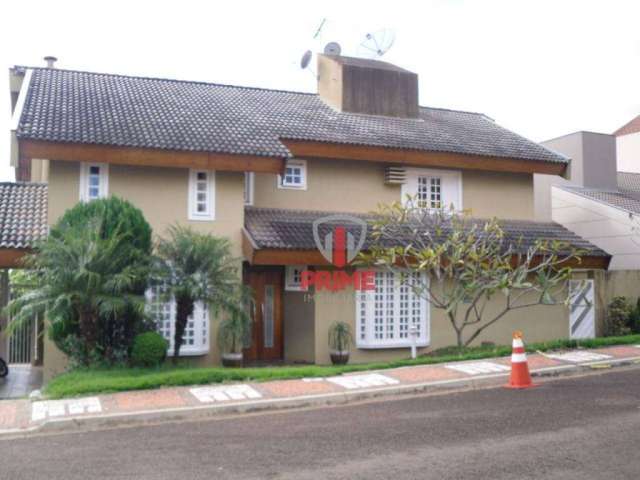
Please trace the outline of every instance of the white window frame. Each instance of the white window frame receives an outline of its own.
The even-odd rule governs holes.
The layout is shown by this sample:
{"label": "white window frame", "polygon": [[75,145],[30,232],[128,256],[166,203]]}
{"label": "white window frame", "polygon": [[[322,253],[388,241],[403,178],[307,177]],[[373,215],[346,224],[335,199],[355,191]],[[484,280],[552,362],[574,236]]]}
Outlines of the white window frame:
{"label": "white window frame", "polygon": [[[188,320],[179,356],[197,356],[209,354],[210,349],[210,332],[211,324],[209,308],[201,302],[196,302],[193,314]],[[156,329],[168,342],[167,356],[173,356],[174,352],[175,322],[176,318],[176,303],[173,298],[168,301],[164,302],[157,301],[154,297],[153,288],[148,288],[145,294],[147,312],[156,323]],[[169,325],[158,325],[158,321],[167,321],[154,318],[154,304],[156,300],[170,317],[168,321]],[[193,345],[189,345],[183,342],[188,341],[190,335],[189,330],[193,330]]]}
{"label": "white window frame", "polygon": [[[410,348],[413,342],[410,332],[410,328],[413,323],[410,313],[413,308],[418,308],[420,317],[419,335],[415,344],[419,347],[424,347],[430,345],[430,304],[423,294],[418,296],[412,293],[412,297],[407,298],[408,305],[402,306],[401,294],[411,290],[410,286],[403,286],[401,279],[402,269],[391,272],[384,270],[376,270],[376,283],[380,274],[384,275],[393,274],[393,285],[392,306],[385,302],[380,308],[384,310],[388,318],[389,311],[394,323],[380,322],[386,337],[391,333],[392,338],[386,338],[376,339],[375,323],[376,295],[388,295],[389,291],[378,292],[377,289],[372,291],[355,291],[355,297],[356,329],[355,338],[356,347],[362,349]],[[429,280],[424,272],[419,274],[422,282],[426,285]],[[404,317],[406,321],[402,322],[403,317],[402,313],[403,308],[407,309]]]}
{"label": "white window frame", "polygon": [[[80,165],[79,198],[83,202],[87,202],[96,199],[105,198],[108,196],[109,176],[109,165],[105,163],[86,163],[82,162]],[[98,184],[99,191],[98,196],[94,198],[90,198],[89,193],[90,184],[89,186],[90,170],[92,167],[96,167],[100,168],[99,186]]]}
{"label": "white window frame", "polygon": [[255,172],[245,172],[244,185],[244,205],[250,206],[254,205],[255,178]]}
{"label": "white window frame", "polygon": [[285,169],[290,166],[299,167],[301,170],[301,184],[293,184],[285,183],[285,179],[282,175],[278,174],[277,179],[277,185],[279,189],[307,190],[307,160],[293,159],[286,162]]}
{"label": "white window frame", "polygon": [[[189,172],[189,184],[188,193],[189,197],[188,204],[188,219],[194,221],[210,221],[215,220],[215,171],[210,170],[192,169]],[[198,212],[197,209],[197,198],[196,200],[197,191],[196,191],[199,181],[197,177],[199,173],[207,173],[207,178],[206,182],[207,188],[207,198],[206,202],[207,208],[207,212]]]}
{"label": "white window frame", "polygon": [[418,194],[419,182],[419,177],[426,177],[429,181],[432,179],[440,179],[440,187],[441,204],[440,208],[447,210],[453,205],[455,211],[461,211],[463,208],[463,195],[462,172],[454,170],[428,169],[423,168],[406,168],[407,177],[405,182],[401,188],[401,201],[405,205],[409,196],[413,198]]}
{"label": "white window frame", "polygon": [[307,270],[308,267],[305,265],[289,265],[285,267],[285,291],[307,291],[308,289],[302,287],[301,280],[301,276],[303,271]]}

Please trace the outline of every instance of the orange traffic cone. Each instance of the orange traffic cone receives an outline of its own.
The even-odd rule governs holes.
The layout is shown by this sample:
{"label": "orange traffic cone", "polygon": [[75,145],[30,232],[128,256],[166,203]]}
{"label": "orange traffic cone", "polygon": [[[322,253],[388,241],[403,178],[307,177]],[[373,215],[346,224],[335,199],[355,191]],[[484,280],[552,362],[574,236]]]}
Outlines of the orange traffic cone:
{"label": "orange traffic cone", "polygon": [[505,385],[508,388],[522,389],[536,386],[532,381],[529,370],[524,345],[522,338],[522,332],[516,331],[513,335],[512,349],[511,366],[512,366],[509,384]]}

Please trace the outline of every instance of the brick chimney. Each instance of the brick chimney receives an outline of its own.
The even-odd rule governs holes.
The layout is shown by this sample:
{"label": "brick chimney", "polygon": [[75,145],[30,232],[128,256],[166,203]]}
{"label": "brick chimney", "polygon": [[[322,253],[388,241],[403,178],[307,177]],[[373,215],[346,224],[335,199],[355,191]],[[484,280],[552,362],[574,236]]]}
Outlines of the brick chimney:
{"label": "brick chimney", "polygon": [[318,93],[322,100],[337,110],[344,112],[405,118],[418,118],[419,114],[418,97],[418,78],[417,74],[388,63],[376,60],[330,55],[318,55]]}

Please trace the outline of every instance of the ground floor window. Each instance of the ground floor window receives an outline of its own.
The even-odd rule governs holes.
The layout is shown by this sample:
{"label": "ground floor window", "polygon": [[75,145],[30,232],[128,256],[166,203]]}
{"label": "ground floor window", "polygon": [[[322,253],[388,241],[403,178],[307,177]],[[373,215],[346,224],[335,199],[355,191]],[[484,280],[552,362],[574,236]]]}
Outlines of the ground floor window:
{"label": "ground floor window", "polygon": [[[160,286],[156,286],[149,289],[146,294],[147,308],[149,313],[156,324],[157,331],[169,342],[169,355],[173,355],[175,330],[176,310],[176,303],[173,299],[167,300],[163,294],[163,288]],[[183,343],[180,352],[181,355],[200,355],[209,353],[209,324],[210,324],[208,307],[200,302],[196,302],[193,315],[188,320],[183,339]]]}
{"label": "ground floor window", "polygon": [[428,303],[423,295],[418,294],[415,287],[424,286],[427,280],[424,274],[408,273],[404,275],[399,271],[376,271],[375,276],[375,290],[356,292],[356,346],[360,348],[385,348],[408,347],[412,344],[411,331],[411,326],[415,326],[417,330],[417,345],[426,346],[429,342],[429,312]]}

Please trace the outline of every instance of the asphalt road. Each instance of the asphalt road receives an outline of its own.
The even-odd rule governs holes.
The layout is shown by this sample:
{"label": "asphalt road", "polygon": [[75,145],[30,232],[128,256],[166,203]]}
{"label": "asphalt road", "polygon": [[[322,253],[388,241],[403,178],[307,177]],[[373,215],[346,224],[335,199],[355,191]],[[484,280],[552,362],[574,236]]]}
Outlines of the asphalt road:
{"label": "asphalt road", "polygon": [[193,423],[170,424],[94,432],[42,436],[0,441],[0,479],[14,480],[27,479],[221,479],[270,478],[297,479],[497,479],[636,479],[640,477],[640,368],[549,382],[536,389],[521,391],[494,389],[436,396],[425,396],[339,407],[255,415]]}

